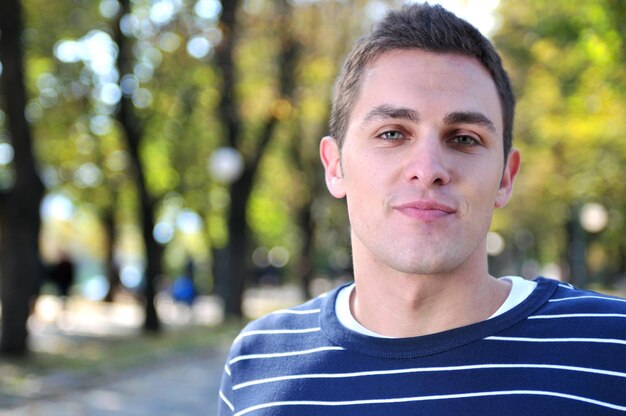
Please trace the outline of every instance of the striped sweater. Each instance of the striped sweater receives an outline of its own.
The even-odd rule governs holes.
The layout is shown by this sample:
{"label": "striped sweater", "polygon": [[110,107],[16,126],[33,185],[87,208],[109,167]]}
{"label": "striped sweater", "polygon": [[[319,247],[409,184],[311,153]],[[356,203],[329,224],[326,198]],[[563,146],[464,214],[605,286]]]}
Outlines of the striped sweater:
{"label": "striped sweater", "polygon": [[511,310],[490,320],[436,334],[412,338],[390,339],[371,337],[347,330],[338,321],[335,311],[335,301],[338,289],[295,308],[276,312],[249,324],[234,341],[224,372],[220,393],[219,416],[239,416],[284,415],[296,416],[319,415],[593,415],[626,414],[626,300],[575,289],[550,279],[537,278],[537,287],[527,299]]}

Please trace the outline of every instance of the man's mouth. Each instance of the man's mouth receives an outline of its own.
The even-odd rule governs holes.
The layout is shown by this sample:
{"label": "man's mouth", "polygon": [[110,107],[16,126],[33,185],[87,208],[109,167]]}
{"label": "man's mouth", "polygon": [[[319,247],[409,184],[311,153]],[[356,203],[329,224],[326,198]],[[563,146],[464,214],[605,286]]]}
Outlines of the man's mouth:
{"label": "man's mouth", "polygon": [[409,217],[424,221],[431,221],[451,215],[455,213],[456,209],[446,204],[433,200],[422,199],[424,200],[416,200],[394,206],[394,209]]}

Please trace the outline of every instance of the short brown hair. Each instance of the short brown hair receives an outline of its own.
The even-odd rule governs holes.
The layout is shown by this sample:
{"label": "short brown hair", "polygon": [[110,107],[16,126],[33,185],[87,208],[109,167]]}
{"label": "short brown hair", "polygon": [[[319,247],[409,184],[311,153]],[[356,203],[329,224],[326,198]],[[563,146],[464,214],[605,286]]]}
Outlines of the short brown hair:
{"label": "short brown hair", "polygon": [[358,40],[348,56],[336,81],[330,120],[330,133],[337,141],[340,148],[343,144],[351,112],[360,92],[362,76],[367,66],[385,52],[400,49],[419,49],[436,53],[454,53],[476,58],[489,72],[494,82],[500,99],[503,121],[503,142],[505,162],[512,144],[515,100],[508,76],[502,65],[501,59],[491,42],[480,33],[474,26],[438,5],[420,4],[412,4],[390,12],[375,26],[372,32]]}

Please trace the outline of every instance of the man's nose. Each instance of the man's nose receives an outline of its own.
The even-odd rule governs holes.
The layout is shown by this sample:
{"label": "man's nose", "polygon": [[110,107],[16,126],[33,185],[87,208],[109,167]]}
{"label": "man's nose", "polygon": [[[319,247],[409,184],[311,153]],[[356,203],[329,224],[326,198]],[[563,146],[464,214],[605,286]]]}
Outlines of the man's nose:
{"label": "man's nose", "polygon": [[446,185],[450,180],[450,167],[446,157],[446,149],[441,139],[434,133],[419,137],[412,145],[405,162],[405,175],[408,181],[416,183],[428,187],[435,185]]}

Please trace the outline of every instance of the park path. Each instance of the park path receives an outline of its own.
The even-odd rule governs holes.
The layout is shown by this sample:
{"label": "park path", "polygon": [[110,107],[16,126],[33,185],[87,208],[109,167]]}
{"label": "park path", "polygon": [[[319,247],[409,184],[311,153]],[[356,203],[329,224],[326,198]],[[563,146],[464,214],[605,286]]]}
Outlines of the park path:
{"label": "park path", "polygon": [[[159,416],[212,416],[216,414],[219,385],[228,345],[184,353],[176,352],[149,363],[134,365],[125,370],[90,376],[61,371],[34,378],[36,394],[13,394],[0,391],[0,416],[88,416],[113,415],[136,416],[150,415]],[[31,327],[31,346],[36,352],[51,352],[68,351],[77,347],[76,338],[121,337],[132,337],[141,325],[142,311],[138,305],[109,305],[72,300],[64,312],[58,299],[48,296],[40,299],[34,316],[29,323]],[[216,325],[222,317],[218,314],[219,306],[209,298],[198,299],[194,307],[193,316],[184,316],[171,303],[161,302],[160,314],[166,325],[173,328],[184,327],[189,319],[198,324]]]}
{"label": "park path", "polygon": [[[0,394],[0,416],[106,416],[110,415],[139,416],[216,416],[219,385],[229,345],[222,345],[216,349],[195,351],[186,355],[176,354],[145,366],[131,368],[102,377],[86,379],[82,376],[75,377],[62,372],[37,381],[37,393],[33,398],[19,397]],[[142,310],[137,305],[88,303],[75,300],[69,303],[65,312],[58,299],[49,296],[39,298],[31,332],[32,349],[42,352],[68,349],[67,343],[72,337],[133,336],[142,322]],[[165,324],[173,327],[184,326],[189,320],[197,324],[216,325],[222,320],[221,308],[214,298],[204,297],[197,300],[192,311],[182,311],[166,299],[159,302],[159,314]],[[245,303],[249,316],[259,316],[270,311],[299,303],[299,289],[288,287],[251,291]]]}
{"label": "park path", "polygon": [[65,392],[60,392],[50,397],[35,400],[11,409],[0,410],[0,416],[103,416],[113,415],[136,416],[209,416],[216,415],[219,385],[226,354],[226,350],[196,352],[190,355],[173,357],[146,367],[118,374],[88,387],[71,389]]}

